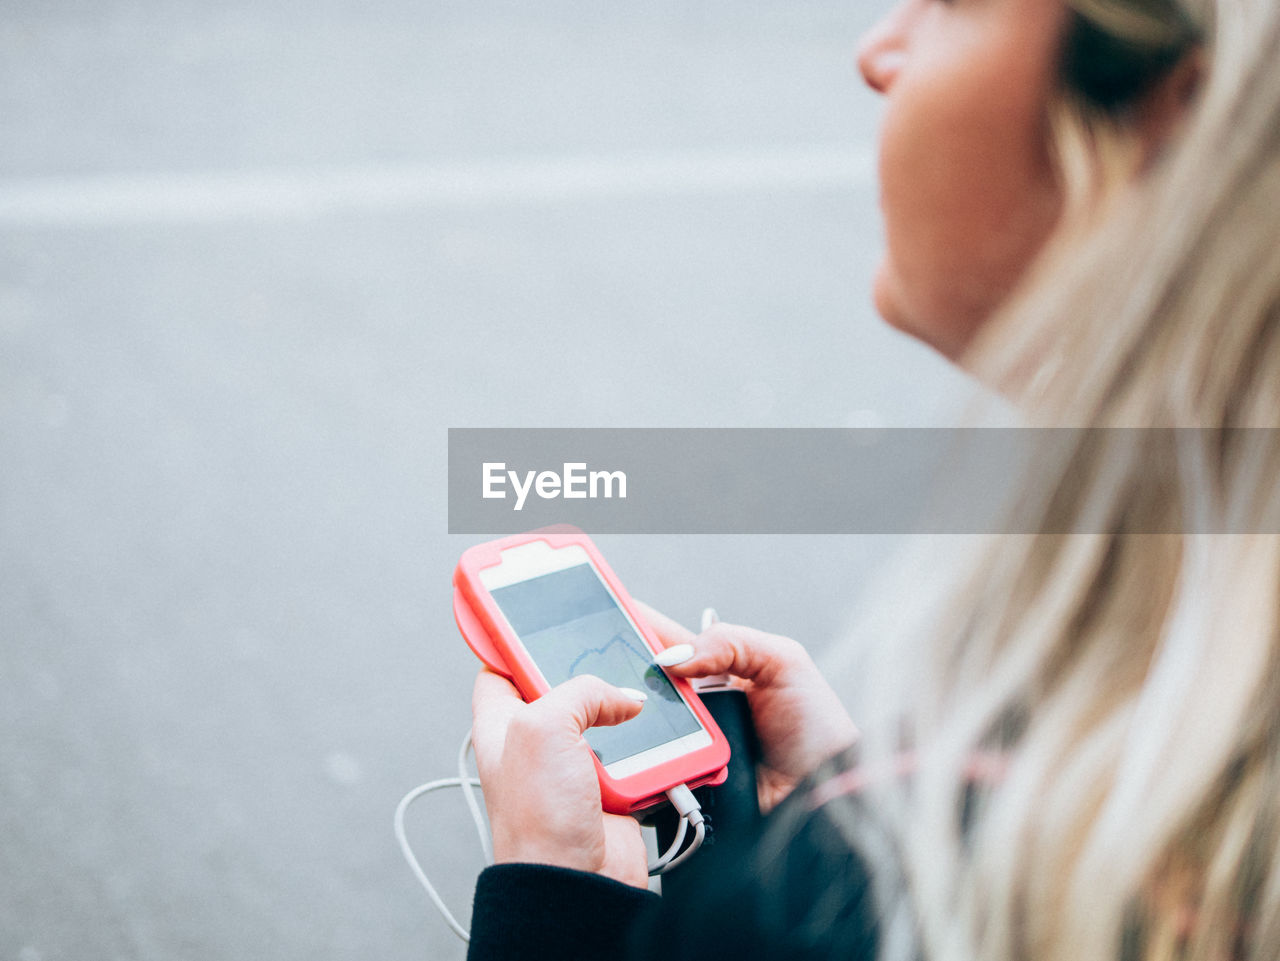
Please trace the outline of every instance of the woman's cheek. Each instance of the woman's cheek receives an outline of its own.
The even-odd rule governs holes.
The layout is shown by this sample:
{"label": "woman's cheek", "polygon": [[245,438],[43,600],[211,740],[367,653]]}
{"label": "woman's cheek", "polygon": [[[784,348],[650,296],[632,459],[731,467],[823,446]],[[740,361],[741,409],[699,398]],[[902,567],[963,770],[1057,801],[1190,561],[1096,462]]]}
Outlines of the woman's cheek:
{"label": "woman's cheek", "polygon": [[955,359],[1006,297],[1028,267],[1057,220],[1056,187],[1045,160],[1043,137],[1043,101],[1030,91],[1003,89],[998,76],[970,70],[956,75],[968,84],[937,73],[918,84],[905,80],[891,96],[882,130],[879,174],[887,250],[875,281],[876,308],[887,322]]}
{"label": "woman's cheek", "polygon": [[956,352],[955,310],[960,305],[955,301],[958,239],[951,204],[941,201],[949,188],[939,180],[955,172],[937,161],[937,152],[946,152],[946,143],[921,138],[917,132],[927,120],[904,111],[889,111],[882,130],[880,160],[881,206],[885,229],[885,253],[874,280],[874,300],[878,312],[892,326],[927,343],[950,356]]}

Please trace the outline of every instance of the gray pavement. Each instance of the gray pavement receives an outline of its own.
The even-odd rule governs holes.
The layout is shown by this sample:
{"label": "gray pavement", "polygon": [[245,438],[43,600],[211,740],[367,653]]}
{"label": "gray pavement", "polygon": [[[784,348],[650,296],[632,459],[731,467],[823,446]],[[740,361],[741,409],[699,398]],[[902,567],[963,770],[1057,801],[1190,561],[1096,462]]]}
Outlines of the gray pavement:
{"label": "gray pavement", "polygon": [[[0,961],[264,958],[461,958],[465,951],[430,910],[395,849],[389,819],[397,798],[417,782],[448,774],[466,725],[474,664],[451,623],[448,576],[466,540],[446,534],[445,429],[451,426],[819,426],[946,423],[961,380],[938,359],[875,320],[866,293],[880,242],[870,156],[878,107],[855,79],[852,46],[883,5],[803,0],[604,2],[337,3],[49,2],[0,4],[0,546]],[[877,538],[614,538],[601,545],[633,592],[691,624],[707,602],[728,618],[795,635],[818,650],[839,633],[863,579],[889,546]],[[414,809],[410,827],[425,863],[463,915],[480,858],[459,798],[439,798]],[[816,174],[804,157],[849,159],[849,181]],[[449,187],[472,175],[464,202]]]}

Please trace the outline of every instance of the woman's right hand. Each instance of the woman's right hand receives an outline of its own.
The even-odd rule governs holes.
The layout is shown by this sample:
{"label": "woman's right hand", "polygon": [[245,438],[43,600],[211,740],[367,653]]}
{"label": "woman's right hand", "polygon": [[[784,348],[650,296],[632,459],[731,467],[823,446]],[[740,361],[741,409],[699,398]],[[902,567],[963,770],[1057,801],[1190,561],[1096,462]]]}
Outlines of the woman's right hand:
{"label": "woman's right hand", "polygon": [[667,649],[688,644],[690,656],[665,668],[673,676],[692,678],[726,673],[736,678],[747,696],[763,755],[757,771],[761,809],[769,811],[791,791],[797,782],[825,760],[856,742],[858,731],[832,688],[824,679],[804,647],[792,639],[741,626],[718,622],[699,636],[647,605],[637,604]]}

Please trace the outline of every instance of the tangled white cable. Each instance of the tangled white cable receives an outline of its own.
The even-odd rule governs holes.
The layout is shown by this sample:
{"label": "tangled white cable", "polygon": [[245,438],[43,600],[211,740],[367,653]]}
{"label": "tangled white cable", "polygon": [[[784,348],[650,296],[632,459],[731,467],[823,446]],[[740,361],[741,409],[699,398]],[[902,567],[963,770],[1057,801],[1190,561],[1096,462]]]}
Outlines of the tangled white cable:
{"label": "tangled white cable", "polygon": [[[469,772],[466,758],[472,747],[472,735],[469,730],[458,752],[458,776],[440,779],[418,786],[406,794],[397,805],[394,816],[394,831],[402,853],[414,874],[427,893],[431,901],[455,934],[464,941],[469,942],[469,933],[451,913],[418,861],[408,840],[405,825],[405,814],[412,802],[433,791],[456,786],[462,790],[477,830],[486,866],[493,863],[492,843],[474,789],[482,786],[480,780]],[[681,864],[700,848],[706,836],[706,825],[697,800],[686,785],[681,784],[667,791],[666,795],[681,816],[681,820],[675,839],[664,853],[647,867],[650,876],[660,875]],[[694,830],[693,841],[681,851],[691,824]]]}

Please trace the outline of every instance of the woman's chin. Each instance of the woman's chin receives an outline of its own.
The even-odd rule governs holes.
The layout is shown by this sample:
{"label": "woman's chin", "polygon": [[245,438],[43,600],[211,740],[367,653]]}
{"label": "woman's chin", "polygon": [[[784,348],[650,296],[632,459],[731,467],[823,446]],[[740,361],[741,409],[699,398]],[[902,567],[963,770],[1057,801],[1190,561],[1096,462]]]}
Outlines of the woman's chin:
{"label": "woman's chin", "polygon": [[890,326],[904,333],[910,333],[904,325],[904,314],[900,307],[899,300],[895,294],[895,287],[888,262],[882,260],[875,272],[872,287],[872,300],[874,308],[881,318]]}
{"label": "woman's chin", "polygon": [[872,297],[874,308],[884,322],[899,332],[930,345],[935,346],[927,334],[912,317],[912,313],[905,309],[900,287],[889,264],[885,261],[881,263],[876,272],[873,283]]}
{"label": "woman's chin", "polygon": [[873,305],[878,314],[890,327],[935,350],[954,363],[963,352],[977,325],[964,324],[959,317],[949,324],[938,313],[907,308],[907,298],[902,297],[902,287],[889,263],[885,261],[878,267],[873,282]]}

